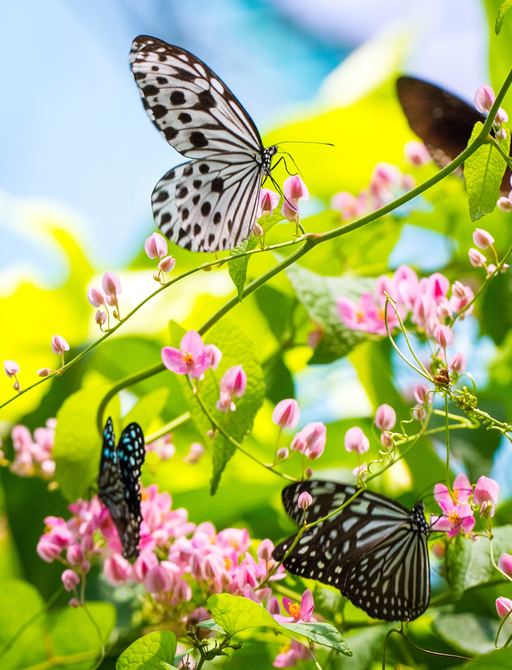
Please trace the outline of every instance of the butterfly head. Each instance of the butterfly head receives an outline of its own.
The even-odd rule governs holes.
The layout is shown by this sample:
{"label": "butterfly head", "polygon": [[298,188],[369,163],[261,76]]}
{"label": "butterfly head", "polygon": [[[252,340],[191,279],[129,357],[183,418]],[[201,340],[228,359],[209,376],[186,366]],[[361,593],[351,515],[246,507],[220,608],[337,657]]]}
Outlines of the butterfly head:
{"label": "butterfly head", "polygon": [[419,530],[424,534],[428,536],[431,531],[431,526],[427,521],[425,517],[424,512],[425,508],[423,502],[419,501],[414,506],[412,511],[414,520]]}

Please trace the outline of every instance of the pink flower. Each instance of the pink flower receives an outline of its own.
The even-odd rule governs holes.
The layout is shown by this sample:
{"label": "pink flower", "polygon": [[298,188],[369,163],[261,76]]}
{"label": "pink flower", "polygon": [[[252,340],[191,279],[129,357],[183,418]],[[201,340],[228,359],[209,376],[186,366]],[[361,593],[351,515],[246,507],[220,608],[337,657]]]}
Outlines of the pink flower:
{"label": "pink flower", "polygon": [[313,595],[311,591],[307,588],[302,595],[300,604],[293,601],[287,597],[283,597],[282,602],[285,610],[289,616],[276,615],[275,618],[279,623],[291,623],[315,621],[313,614],[315,605]]}
{"label": "pink flower", "polygon": [[500,569],[503,573],[509,577],[512,577],[512,555],[507,553],[502,553],[499,559],[498,565]]}
{"label": "pink flower", "polygon": [[436,340],[439,345],[442,349],[446,349],[446,347],[450,345],[453,340],[453,332],[450,327],[440,324],[435,327],[434,334]]}
{"label": "pink flower", "polygon": [[495,508],[497,504],[499,495],[499,484],[494,480],[485,476],[481,476],[477,482],[474,491],[474,502],[480,506],[480,514],[486,516],[492,517],[494,514]]}
{"label": "pink flower", "polygon": [[192,464],[196,463],[200,460],[204,453],[204,448],[202,444],[195,442],[190,445],[189,451],[187,455],[185,456],[183,460],[188,463]]}
{"label": "pink flower", "polygon": [[161,259],[158,264],[158,269],[160,272],[167,273],[171,272],[174,268],[176,264],[176,260],[173,256],[169,255],[162,258]]}
{"label": "pink flower", "polygon": [[404,148],[406,160],[416,166],[420,166],[430,162],[431,160],[431,156],[423,142],[417,141],[410,141],[406,143]]}
{"label": "pink flower", "polygon": [[55,541],[44,535],[39,539],[36,550],[41,559],[46,562],[50,563],[57,559],[61,552],[63,548]]}
{"label": "pink flower", "polygon": [[93,287],[88,290],[87,295],[88,299],[92,306],[99,307],[105,304],[105,297],[101,291]]}
{"label": "pink flower", "polygon": [[216,345],[212,344],[207,344],[205,348],[209,359],[209,367],[214,370],[216,370],[222,358],[222,353],[220,349]]}
{"label": "pink flower", "polygon": [[497,205],[500,210],[505,212],[509,212],[512,211],[512,199],[509,198],[511,197],[500,196],[497,201]]}
{"label": "pink flower", "polygon": [[183,337],[180,344],[180,349],[168,346],[163,348],[161,353],[164,366],[168,369],[177,374],[187,374],[193,378],[198,378],[209,368],[211,359],[200,335],[196,331],[190,330]]}
{"label": "pink flower", "polygon": [[459,373],[465,369],[466,365],[466,361],[464,356],[461,352],[457,352],[452,359],[449,365],[450,369],[454,372]]}
{"label": "pink flower", "polygon": [[62,356],[65,351],[69,351],[70,347],[65,339],[59,335],[53,335],[51,339],[51,347],[53,352]]}
{"label": "pink flower", "polygon": [[495,241],[491,234],[487,231],[483,229],[477,228],[473,233],[473,240],[476,246],[481,249],[485,249],[493,246]]}
{"label": "pink flower", "polygon": [[229,368],[224,374],[220,382],[221,390],[225,391],[225,392],[238,397],[242,397],[245,392],[247,384],[247,377],[242,365],[237,365]]}
{"label": "pink flower", "polygon": [[298,214],[298,203],[299,199],[303,199],[307,200],[309,197],[308,189],[299,175],[294,175],[287,177],[283,184],[284,202],[282,208],[283,215],[290,221],[296,221]]}
{"label": "pink flower", "polygon": [[294,640],[292,640],[290,644],[284,647],[274,660],[273,667],[280,668],[293,667],[301,660],[310,658],[310,654],[307,647]]}
{"label": "pink flower", "polygon": [[417,402],[421,404],[425,403],[428,397],[428,389],[425,385],[421,384],[417,384],[414,388],[414,397]]}
{"label": "pink flower", "polygon": [[147,238],[144,243],[144,249],[148,257],[151,259],[157,258],[162,259],[167,253],[167,242],[165,238],[160,234],[155,232]]}
{"label": "pink flower", "polygon": [[123,583],[130,579],[132,574],[132,566],[128,561],[119,554],[116,553],[105,560],[104,567],[104,573],[106,578],[111,584],[115,586]]}
{"label": "pink flower", "polygon": [[496,608],[499,618],[503,618],[508,616],[512,609],[512,599],[505,597],[500,597],[496,599]]}
{"label": "pink flower", "polygon": [[19,372],[20,368],[17,362],[10,360],[5,360],[4,363],[4,368],[5,374],[9,377],[15,377]]}
{"label": "pink flower", "polygon": [[271,214],[275,210],[279,203],[280,197],[279,195],[270,189],[266,188],[261,188],[259,196],[259,205],[257,217],[258,218],[264,214]]}
{"label": "pink flower", "polygon": [[102,326],[106,323],[108,319],[106,311],[102,309],[98,309],[95,314],[95,321],[100,327]]}
{"label": "pink flower", "polygon": [[[481,252],[474,248],[470,248],[468,254],[469,259],[470,263],[473,267],[481,267],[485,266],[487,260],[485,256]],[[511,209],[512,207],[512,201],[511,203]]]}
{"label": "pink flower", "polygon": [[169,572],[164,568],[162,564],[158,564],[148,570],[144,580],[144,586],[149,593],[157,593],[169,591],[171,589],[172,583]]}
{"label": "pink flower", "polygon": [[66,591],[73,591],[80,582],[80,578],[78,574],[74,571],[70,569],[66,569],[61,575],[61,579],[64,587]]}
{"label": "pink flower", "polygon": [[284,399],[277,403],[273,411],[272,417],[272,421],[281,428],[286,428],[293,429],[298,425],[300,418],[300,410],[297,401],[293,399]]}
{"label": "pink flower", "polygon": [[480,112],[484,113],[488,113],[492,107],[495,100],[495,95],[493,90],[491,86],[487,85],[481,85],[475,93],[474,100],[475,106]]}
{"label": "pink flower", "polygon": [[298,432],[294,437],[291,444],[291,449],[302,453],[312,460],[320,457],[324,450],[326,441],[326,426],[321,422],[311,422]]}
{"label": "pink flower", "polygon": [[257,550],[257,554],[260,559],[267,563],[272,560],[272,555],[274,548],[273,542],[269,539],[265,539],[260,542]]}
{"label": "pink flower", "polygon": [[297,501],[297,506],[304,511],[308,509],[311,505],[313,501],[313,500],[312,496],[306,491],[304,491],[300,493],[300,494]]}
{"label": "pink flower", "polygon": [[113,272],[108,272],[104,274],[102,280],[102,286],[104,291],[106,295],[111,297],[116,298],[121,291],[121,284],[119,279]]}
{"label": "pink flower", "polygon": [[452,492],[443,484],[436,484],[434,488],[434,498],[441,508],[443,513],[442,517],[434,517],[432,526],[435,530],[448,532],[449,538],[461,533],[470,534],[475,524],[474,514],[468,501],[472,488],[468,479],[463,473],[455,478]]}
{"label": "pink flower", "polygon": [[363,454],[369,450],[369,441],[367,437],[359,427],[356,426],[351,428],[345,433],[344,444],[346,451],[351,452],[355,452],[359,454]]}
{"label": "pink flower", "polygon": [[381,404],[378,408],[376,412],[375,420],[375,424],[380,430],[384,430],[389,431],[395,426],[397,417],[394,409],[390,405],[386,404]]}

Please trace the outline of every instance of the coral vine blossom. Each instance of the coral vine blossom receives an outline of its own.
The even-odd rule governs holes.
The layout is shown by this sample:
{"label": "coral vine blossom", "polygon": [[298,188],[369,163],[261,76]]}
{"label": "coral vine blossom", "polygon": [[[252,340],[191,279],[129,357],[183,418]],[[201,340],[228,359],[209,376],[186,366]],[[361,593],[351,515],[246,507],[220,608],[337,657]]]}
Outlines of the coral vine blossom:
{"label": "coral vine blossom", "polygon": [[162,361],[166,368],[177,374],[186,374],[194,378],[201,377],[206,370],[211,366],[212,358],[200,335],[195,330],[189,330],[183,337],[180,344],[180,349],[168,346],[162,348]]}

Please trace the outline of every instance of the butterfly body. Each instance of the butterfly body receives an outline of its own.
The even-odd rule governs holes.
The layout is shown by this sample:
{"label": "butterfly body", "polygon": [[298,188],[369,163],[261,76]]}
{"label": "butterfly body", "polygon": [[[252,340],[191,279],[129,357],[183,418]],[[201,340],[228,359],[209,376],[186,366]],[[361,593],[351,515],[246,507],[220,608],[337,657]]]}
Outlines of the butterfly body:
{"label": "butterfly body", "polygon": [[[466,148],[472,133],[474,125],[478,122],[485,122],[486,117],[470,104],[452,93],[428,81],[410,76],[401,76],[395,81],[398,98],[411,129],[425,144],[437,165],[442,168],[452,161]],[[510,190],[510,171],[508,167],[502,181],[501,192],[507,195]]]}
{"label": "butterfly body", "polygon": [[271,170],[273,157],[278,149],[274,146],[265,148],[255,124],[243,106],[219,77],[201,60],[186,50],[153,37],[141,35],[133,40],[130,58],[132,70],[146,110],[151,120],[172,147],[191,160],[168,171],[157,184],[152,195],[152,205],[155,221],[165,235],[179,245],[193,251],[216,251],[235,247],[249,236],[256,220],[260,186]]}
{"label": "butterfly body", "polygon": [[[428,606],[430,595],[430,583],[427,539],[430,533],[430,527],[424,516],[422,503],[417,503],[411,510],[384,496],[365,490],[337,514],[305,531],[290,555],[284,558],[296,535],[289,538],[275,548],[274,559],[281,560],[290,573],[317,580],[337,588],[356,605],[373,617],[393,621],[413,620],[423,613]],[[298,524],[302,524],[303,511],[297,506],[299,494],[305,490],[311,494],[313,502],[307,513],[306,522],[311,523],[333,512],[356,493],[356,487],[328,481],[310,480],[291,485],[283,490],[282,497],[286,513]]]}
{"label": "butterfly body", "polygon": [[130,559],[135,558],[138,554],[138,548],[140,533],[140,524],[142,519],[140,505],[140,485],[139,480],[145,456],[144,437],[140,426],[135,423],[129,424],[123,431],[116,448],[112,421],[109,416],[103,432],[103,441],[98,482],[98,496],[108,509],[118,532],[122,547],[123,557]]}

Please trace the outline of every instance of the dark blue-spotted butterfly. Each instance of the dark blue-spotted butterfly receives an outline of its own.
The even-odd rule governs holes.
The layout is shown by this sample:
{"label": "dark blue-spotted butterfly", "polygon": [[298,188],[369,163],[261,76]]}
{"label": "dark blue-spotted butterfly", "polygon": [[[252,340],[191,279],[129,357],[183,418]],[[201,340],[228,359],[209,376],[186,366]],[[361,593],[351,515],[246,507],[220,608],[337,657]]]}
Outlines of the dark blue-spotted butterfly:
{"label": "dark blue-spotted butterfly", "polygon": [[123,431],[116,449],[112,419],[109,417],[105,425],[103,433],[103,442],[98,483],[98,494],[100,499],[108,509],[118,532],[122,547],[123,556],[128,559],[135,559],[139,553],[140,525],[141,521],[140,488],[139,480],[141,472],[141,467],[145,458],[145,448],[144,437],[141,427],[136,423],[130,423]]}
{"label": "dark blue-spotted butterfly", "polygon": [[[414,620],[427,609],[430,597],[430,573],[427,540],[431,529],[423,514],[423,503],[418,503],[410,510],[395,501],[381,495],[365,490],[339,513],[327,521],[319,523],[304,533],[293,550],[283,563],[289,572],[307,578],[311,578],[335,587],[354,604],[373,617],[390,621]],[[314,501],[307,511],[306,521],[310,523],[334,511],[356,492],[356,487],[330,481],[310,480],[289,485],[282,492],[283,505],[289,517],[297,524],[302,523],[304,513],[297,504],[300,493],[307,490]],[[281,562],[294,539],[294,535],[274,548],[273,558]]]}

